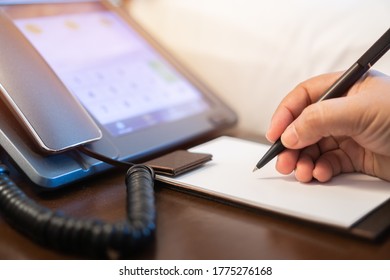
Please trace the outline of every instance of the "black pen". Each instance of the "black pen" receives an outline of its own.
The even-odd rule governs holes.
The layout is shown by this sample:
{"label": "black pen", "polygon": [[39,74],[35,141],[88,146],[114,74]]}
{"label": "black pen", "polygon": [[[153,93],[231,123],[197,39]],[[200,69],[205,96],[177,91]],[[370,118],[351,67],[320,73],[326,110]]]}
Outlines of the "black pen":
{"label": "black pen", "polygon": [[[390,27],[357,61],[356,61],[334,84],[333,84],[324,92],[317,102],[341,96],[347,92],[349,88],[359,80],[372,66],[376,62],[389,50],[390,46]],[[253,171],[253,172],[261,168],[265,165],[285,149],[282,143],[280,137],[271,147],[259,161]]]}

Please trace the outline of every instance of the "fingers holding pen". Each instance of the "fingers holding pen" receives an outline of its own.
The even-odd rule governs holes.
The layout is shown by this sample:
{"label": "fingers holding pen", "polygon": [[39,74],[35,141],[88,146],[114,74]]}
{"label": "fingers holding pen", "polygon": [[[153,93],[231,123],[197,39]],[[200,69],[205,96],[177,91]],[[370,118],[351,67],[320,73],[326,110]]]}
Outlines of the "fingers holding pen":
{"label": "fingers holding pen", "polygon": [[[288,141],[292,146],[298,143],[299,136],[296,130],[295,121],[308,106],[312,105],[313,102],[319,98],[326,88],[336,80],[341,75],[338,73],[322,75],[308,80],[300,84],[286,96],[277,109],[272,119],[270,127],[267,134],[267,138],[273,143],[282,135],[285,137],[284,141]],[[313,171],[315,167],[314,163],[320,154],[320,150],[318,146],[309,144],[305,146],[302,146],[303,150],[291,149],[285,151],[279,155],[276,165],[276,169],[283,174],[289,174],[294,171],[298,180],[304,182],[308,182],[313,179]],[[322,136],[317,136],[318,141]],[[315,120],[312,125],[316,125]],[[313,107],[313,111],[317,110]],[[314,144],[316,141],[312,141]]]}
{"label": "fingers holding pen", "polygon": [[379,163],[383,161],[387,167],[389,125],[388,114],[389,103],[388,92],[389,78],[379,75],[373,72],[352,87],[345,96],[316,102],[328,86],[336,80],[340,74],[327,74],[307,80],[299,85],[285,97],[275,112],[266,137],[273,143],[280,137],[283,144],[287,149],[279,155],[276,168],[281,174],[289,174],[294,172],[297,179],[302,182],[307,182],[313,179],[324,182],[341,173],[350,172],[361,172],[383,178],[387,178]]}

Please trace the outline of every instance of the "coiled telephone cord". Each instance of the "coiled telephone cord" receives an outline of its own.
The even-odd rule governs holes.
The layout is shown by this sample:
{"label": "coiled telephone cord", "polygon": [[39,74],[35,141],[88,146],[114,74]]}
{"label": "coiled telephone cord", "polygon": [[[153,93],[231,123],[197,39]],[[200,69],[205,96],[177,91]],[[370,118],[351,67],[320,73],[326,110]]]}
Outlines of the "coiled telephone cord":
{"label": "coiled telephone cord", "polygon": [[121,222],[109,223],[96,219],[84,219],[71,217],[59,211],[55,211],[40,205],[31,199],[10,179],[7,167],[0,162],[0,213],[7,221],[24,234],[44,245],[67,252],[86,255],[96,258],[106,258],[113,259],[130,257],[140,251],[153,238],[155,229],[154,182],[154,170],[144,165],[134,165],[128,169],[125,179],[127,191],[127,220]]}

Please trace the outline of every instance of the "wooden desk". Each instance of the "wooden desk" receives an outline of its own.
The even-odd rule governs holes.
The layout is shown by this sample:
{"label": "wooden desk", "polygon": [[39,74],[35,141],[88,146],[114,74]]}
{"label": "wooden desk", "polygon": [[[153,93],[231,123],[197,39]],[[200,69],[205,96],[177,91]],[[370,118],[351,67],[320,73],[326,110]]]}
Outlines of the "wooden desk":
{"label": "wooden desk", "polygon": [[[382,239],[374,243],[348,236],[310,224],[263,212],[257,212],[223,204],[169,189],[159,182],[156,187],[157,228],[156,239],[138,258],[143,259],[390,259],[390,234],[385,235]],[[125,215],[125,190],[122,172],[112,171],[53,193],[39,194],[17,174],[13,173],[12,176],[22,188],[29,195],[46,206],[55,209],[60,209],[69,214],[88,217],[99,217],[106,220],[115,221],[123,219]],[[37,245],[10,227],[0,216],[0,259],[80,259],[84,256],[63,254]],[[245,138],[255,138],[248,134],[244,134]]]}

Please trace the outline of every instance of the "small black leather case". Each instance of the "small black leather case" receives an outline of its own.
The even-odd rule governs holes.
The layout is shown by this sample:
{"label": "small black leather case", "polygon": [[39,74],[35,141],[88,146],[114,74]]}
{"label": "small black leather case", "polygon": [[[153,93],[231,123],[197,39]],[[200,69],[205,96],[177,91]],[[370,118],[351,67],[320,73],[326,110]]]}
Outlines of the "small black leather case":
{"label": "small black leather case", "polygon": [[143,163],[153,168],[157,174],[166,175],[174,177],[194,169],[198,167],[211,160],[213,155],[204,153],[195,153],[184,150],[178,150],[149,161]]}

